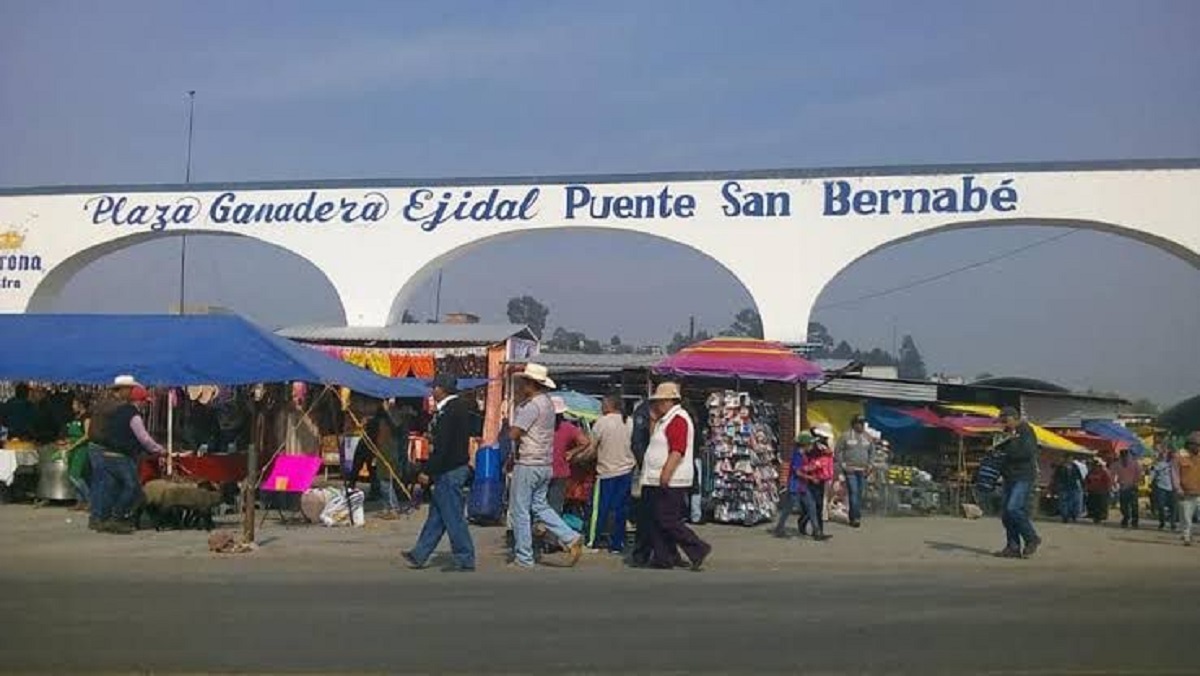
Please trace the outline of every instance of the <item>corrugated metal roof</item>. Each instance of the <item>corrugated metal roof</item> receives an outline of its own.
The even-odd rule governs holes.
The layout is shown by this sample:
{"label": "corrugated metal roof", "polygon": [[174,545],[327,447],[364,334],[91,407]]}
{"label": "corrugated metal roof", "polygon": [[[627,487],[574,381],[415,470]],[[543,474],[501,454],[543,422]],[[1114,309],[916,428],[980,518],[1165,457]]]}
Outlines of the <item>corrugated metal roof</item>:
{"label": "corrugated metal roof", "polygon": [[834,378],[826,382],[815,383],[810,389],[825,394],[904,401],[933,402],[938,401],[938,385],[933,383],[918,383],[902,381],[845,377],[843,378]]}
{"label": "corrugated metal roof", "polygon": [[552,373],[613,372],[629,369],[651,368],[665,357],[653,355],[558,353],[541,353],[535,358],[536,362],[546,366]]}
{"label": "corrugated metal roof", "polygon": [[451,344],[490,345],[502,343],[510,338],[535,339],[532,333],[526,326],[514,324],[489,325],[485,324],[400,324],[383,327],[351,326],[301,326],[282,329],[277,332],[280,336],[304,342],[341,343],[370,343]]}

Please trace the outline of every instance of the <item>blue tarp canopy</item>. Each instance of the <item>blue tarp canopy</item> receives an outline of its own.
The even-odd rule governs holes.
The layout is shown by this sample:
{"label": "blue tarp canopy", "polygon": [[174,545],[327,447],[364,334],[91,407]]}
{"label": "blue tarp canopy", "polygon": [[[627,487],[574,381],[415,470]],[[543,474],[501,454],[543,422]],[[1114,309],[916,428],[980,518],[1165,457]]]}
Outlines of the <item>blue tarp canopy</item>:
{"label": "blue tarp canopy", "polygon": [[297,381],[344,387],[362,394],[379,398],[424,396],[428,389],[423,383],[387,378],[285,339],[235,315],[73,315],[23,314],[0,316],[0,379],[101,385],[111,383],[115,376],[129,373],[148,386],[235,385]]}
{"label": "blue tarp canopy", "polygon": [[1135,457],[1142,457],[1148,453],[1140,438],[1133,432],[1124,426],[1110,420],[1083,420],[1082,427],[1085,432],[1113,441],[1125,442],[1129,444],[1131,454]]}

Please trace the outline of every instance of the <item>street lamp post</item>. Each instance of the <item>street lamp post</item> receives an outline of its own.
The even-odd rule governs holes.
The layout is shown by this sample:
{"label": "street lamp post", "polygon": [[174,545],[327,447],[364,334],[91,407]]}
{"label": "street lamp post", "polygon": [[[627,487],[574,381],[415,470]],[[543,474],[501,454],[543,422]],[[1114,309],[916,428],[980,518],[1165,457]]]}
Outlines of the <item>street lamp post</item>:
{"label": "street lamp post", "polygon": [[[194,122],[194,112],[195,90],[188,90],[188,98],[187,135],[185,173],[185,184],[190,184],[192,161],[192,153]],[[187,232],[183,232],[181,236],[180,263],[179,300],[179,315],[185,314],[186,287]]]}

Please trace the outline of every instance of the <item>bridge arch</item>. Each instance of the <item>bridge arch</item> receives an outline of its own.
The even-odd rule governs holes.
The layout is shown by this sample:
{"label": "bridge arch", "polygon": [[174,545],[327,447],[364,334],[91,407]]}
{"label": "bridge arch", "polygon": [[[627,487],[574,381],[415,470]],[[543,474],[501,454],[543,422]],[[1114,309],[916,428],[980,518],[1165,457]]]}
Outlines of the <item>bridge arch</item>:
{"label": "bridge arch", "polygon": [[[112,254],[154,241],[177,240],[183,237],[245,239],[266,247],[304,265],[307,269],[320,277],[336,299],[339,321],[345,322],[345,311],[337,287],[325,272],[313,261],[299,253],[281,245],[243,233],[209,230],[175,230],[164,233],[142,232],[123,236],[101,242],[77,252],[48,269],[30,295],[25,311],[35,313],[53,311],[54,305],[67,284],[78,274],[91,265]],[[243,269],[231,270],[227,267],[222,271],[240,275],[250,272]],[[190,278],[196,274],[194,257],[187,273]],[[195,298],[184,297],[184,303],[195,302]],[[168,283],[179,283],[177,278]]]}

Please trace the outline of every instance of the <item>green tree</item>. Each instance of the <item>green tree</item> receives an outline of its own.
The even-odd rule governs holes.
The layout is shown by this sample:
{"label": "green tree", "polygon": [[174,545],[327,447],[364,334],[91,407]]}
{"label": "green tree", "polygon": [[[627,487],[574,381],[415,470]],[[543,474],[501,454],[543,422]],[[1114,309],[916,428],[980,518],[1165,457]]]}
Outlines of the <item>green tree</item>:
{"label": "green tree", "polygon": [[723,336],[756,338],[762,339],[764,335],[762,322],[760,314],[754,308],[746,308],[738,312],[733,323],[726,331],[722,332]]}
{"label": "green tree", "polygon": [[547,350],[555,352],[580,352],[588,354],[598,354],[603,351],[601,343],[597,340],[590,339],[582,332],[569,330],[562,327],[557,327],[546,345]]}
{"label": "green tree", "polygon": [[533,297],[526,295],[526,296],[510,298],[507,305],[507,317],[511,323],[528,326],[533,333],[539,337],[543,335],[550,312],[548,308]]}
{"label": "green tree", "polygon": [[1130,412],[1141,415],[1157,415],[1161,412],[1159,406],[1152,401],[1146,398],[1142,398],[1133,402],[1130,408]]}
{"label": "green tree", "polygon": [[622,345],[622,339],[617,335],[613,335],[608,344],[613,347],[618,347]]}
{"label": "green tree", "polygon": [[912,336],[905,335],[900,349],[898,371],[900,378],[908,380],[927,380],[926,366]]}
{"label": "green tree", "polygon": [[693,344],[712,339],[712,336],[708,332],[701,330],[696,332],[695,337],[689,337],[687,333],[676,332],[666,349],[669,354],[673,354]]}
{"label": "green tree", "polygon": [[814,347],[810,355],[814,358],[828,358],[833,349],[835,344],[832,336],[828,330],[823,324],[816,322],[810,322],[808,326],[807,342]]}

